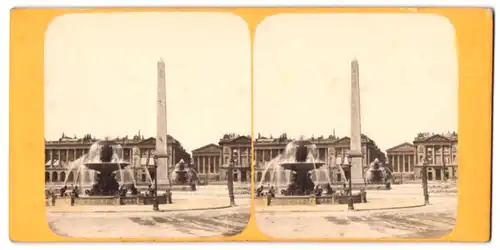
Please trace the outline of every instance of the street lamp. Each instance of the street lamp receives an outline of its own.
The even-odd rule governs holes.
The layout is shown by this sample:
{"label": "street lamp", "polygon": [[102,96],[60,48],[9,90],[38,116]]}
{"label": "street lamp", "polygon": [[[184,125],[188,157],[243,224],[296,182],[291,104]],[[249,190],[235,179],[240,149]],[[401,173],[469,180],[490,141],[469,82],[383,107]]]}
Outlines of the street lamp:
{"label": "street lamp", "polygon": [[427,176],[427,172],[428,160],[426,155],[423,162],[422,171],[422,185],[424,197],[425,206],[429,204],[428,183]]}
{"label": "street lamp", "polygon": [[349,170],[349,189],[348,206],[348,210],[354,211],[354,206],[352,196],[352,155],[348,153],[347,158]]}
{"label": "street lamp", "polygon": [[235,206],[234,188],[233,185],[233,170],[235,163],[238,163],[237,156],[238,151],[235,149],[233,150],[231,150],[231,155],[229,164],[228,169],[228,175],[227,182],[228,190],[230,201],[230,206]]}

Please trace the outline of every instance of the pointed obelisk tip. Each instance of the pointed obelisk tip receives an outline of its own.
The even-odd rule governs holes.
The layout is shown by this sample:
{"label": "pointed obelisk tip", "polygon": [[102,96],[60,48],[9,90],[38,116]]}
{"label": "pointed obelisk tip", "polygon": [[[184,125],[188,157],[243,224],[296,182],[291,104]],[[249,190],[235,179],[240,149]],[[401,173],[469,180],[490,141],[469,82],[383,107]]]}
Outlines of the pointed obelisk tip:
{"label": "pointed obelisk tip", "polygon": [[164,62],[162,58],[161,56],[158,62],[158,63],[163,64],[164,64]]}
{"label": "pointed obelisk tip", "polygon": [[351,62],[353,63],[356,62],[357,64],[358,61],[356,57],[354,57]]}

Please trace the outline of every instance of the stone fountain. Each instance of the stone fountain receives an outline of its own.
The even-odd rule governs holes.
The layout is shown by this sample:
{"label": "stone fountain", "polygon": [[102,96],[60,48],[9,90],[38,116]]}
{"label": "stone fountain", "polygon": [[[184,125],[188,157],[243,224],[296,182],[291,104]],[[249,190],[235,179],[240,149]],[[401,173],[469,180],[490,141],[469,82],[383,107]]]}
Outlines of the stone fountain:
{"label": "stone fountain", "polygon": [[298,140],[290,143],[286,148],[282,159],[278,164],[286,170],[291,170],[291,175],[290,182],[287,189],[283,194],[288,195],[308,195],[313,193],[316,184],[313,180],[311,171],[323,167],[324,163],[317,159],[317,155],[316,146],[309,141],[305,140]]}
{"label": "stone fountain", "polygon": [[196,183],[198,180],[197,173],[186,163],[181,159],[175,166],[173,170],[171,175],[172,177],[174,186],[177,186],[176,190],[178,190],[180,186],[181,188],[179,189],[183,190],[196,191]]}
{"label": "stone fountain", "polygon": [[[341,190],[337,193],[332,189],[333,184],[330,179],[328,169],[325,165],[325,162],[319,159],[316,147],[310,140],[299,139],[289,143],[286,147],[283,153],[279,155],[267,163],[264,172],[264,176],[270,175],[272,179],[267,181],[263,177],[257,186],[256,196],[265,198],[267,205],[301,205],[324,204],[347,204],[348,200],[347,190]],[[352,197],[355,203],[366,202],[366,192],[363,190],[358,193],[353,193]],[[263,195],[264,187],[267,183],[268,188],[267,193]],[[281,178],[283,173],[285,173],[285,178]],[[281,187],[285,188],[277,192]]]}
{"label": "stone fountain", "polygon": [[[86,158],[83,162],[83,165],[88,169],[96,171],[96,182],[88,194],[91,196],[112,196],[118,194],[121,185],[117,181],[116,175],[117,171],[120,175],[120,180],[123,186],[125,180],[124,169],[128,167],[129,163],[122,160],[123,149],[118,143],[111,141],[100,141],[92,145]],[[133,181],[133,188],[135,188],[135,181]],[[133,175],[131,180],[134,180]]]}
{"label": "stone fountain", "polygon": [[[134,175],[129,167],[129,163],[123,160],[123,149],[121,145],[114,141],[105,140],[96,142],[90,147],[89,152],[73,162],[69,166],[69,171],[76,171],[76,176],[73,185],[71,200],[71,205],[115,205],[138,204],[152,204],[154,200],[154,196],[151,191],[145,195],[139,194],[137,190]],[[95,171],[95,179],[92,181],[90,190],[85,190],[84,195],[80,195],[80,189],[89,185],[83,181],[84,172]],[[158,196],[158,204],[167,204],[167,199],[164,194],[163,196]],[[66,180],[64,190],[67,186],[67,178]]]}

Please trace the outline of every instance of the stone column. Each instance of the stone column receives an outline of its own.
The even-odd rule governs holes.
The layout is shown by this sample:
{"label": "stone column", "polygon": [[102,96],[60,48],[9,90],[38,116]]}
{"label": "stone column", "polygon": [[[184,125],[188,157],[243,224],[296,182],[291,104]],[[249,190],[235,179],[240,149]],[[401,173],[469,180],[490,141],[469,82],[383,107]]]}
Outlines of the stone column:
{"label": "stone column", "polygon": [[205,159],[204,162],[205,162],[204,167],[204,172],[205,174],[209,173],[209,169],[210,161],[209,156],[205,156],[204,159]]}
{"label": "stone column", "polygon": [[58,162],[59,166],[58,164],[59,168],[61,165],[60,163],[61,159],[61,150],[57,150],[58,152]]}
{"label": "stone column", "polygon": [[199,156],[197,156],[197,169],[198,173],[201,173],[202,166],[201,157]]}
{"label": "stone column", "polygon": [[432,146],[432,151],[433,165],[437,164],[436,163],[436,147],[434,146]]}
{"label": "stone column", "polygon": [[215,167],[216,163],[215,165],[216,161],[215,156],[211,156],[211,166],[210,173],[213,173],[211,174],[215,173]]}
{"label": "stone column", "polygon": [[52,169],[53,165],[53,159],[54,161],[53,154],[53,150],[50,150],[50,166]]}
{"label": "stone column", "polygon": [[398,155],[394,155],[396,170],[397,168],[397,172],[400,172],[399,156]]}
{"label": "stone column", "polygon": [[449,164],[447,163],[445,163],[445,155],[444,151],[445,153],[444,147],[446,146],[442,146],[441,149],[441,162],[444,167],[445,164]]}
{"label": "stone column", "polygon": [[357,188],[364,187],[365,183],[363,179],[363,166],[362,164],[363,158],[361,140],[361,121],[360,98],[359,75],[359,65],[357,60],[353,59],[351,63],[351,125],[350,150],[350,154],[352,158],[351,172],[351,182],[353,186]]}
{"label": "stone column", "polygon": [[396,165],[395,167],[394,155],[390,155],[390,156],[388,155],[390,162],[391,165],[393,170],[391,171],[396,172],[397,172]]}
{"label": "stone column", "polygon": [[201,156],[202,162],[202,172],[205,173],[206,173],[206,168],[205,170],[206,162],[206,157],[205,156]]}
{"label": "stone column", "polygon": [[406,162],[406,156],[405,155],[401,155],[402,159],[402,172],[406,172],[405,166]]}

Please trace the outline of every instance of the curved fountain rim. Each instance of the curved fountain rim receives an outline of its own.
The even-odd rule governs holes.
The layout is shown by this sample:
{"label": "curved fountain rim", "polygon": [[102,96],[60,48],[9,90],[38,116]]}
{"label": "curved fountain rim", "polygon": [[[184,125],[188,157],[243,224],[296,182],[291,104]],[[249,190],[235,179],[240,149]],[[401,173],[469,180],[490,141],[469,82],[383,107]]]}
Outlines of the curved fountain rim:
{"label": "curved fountain rim", "polygon": [[84,166],[86,164],[104,164],[102,165],[107,164],[129,164],[130,166],[130,162],[125,161],[111,162],[95,161],[85,161],[83,162]]}

